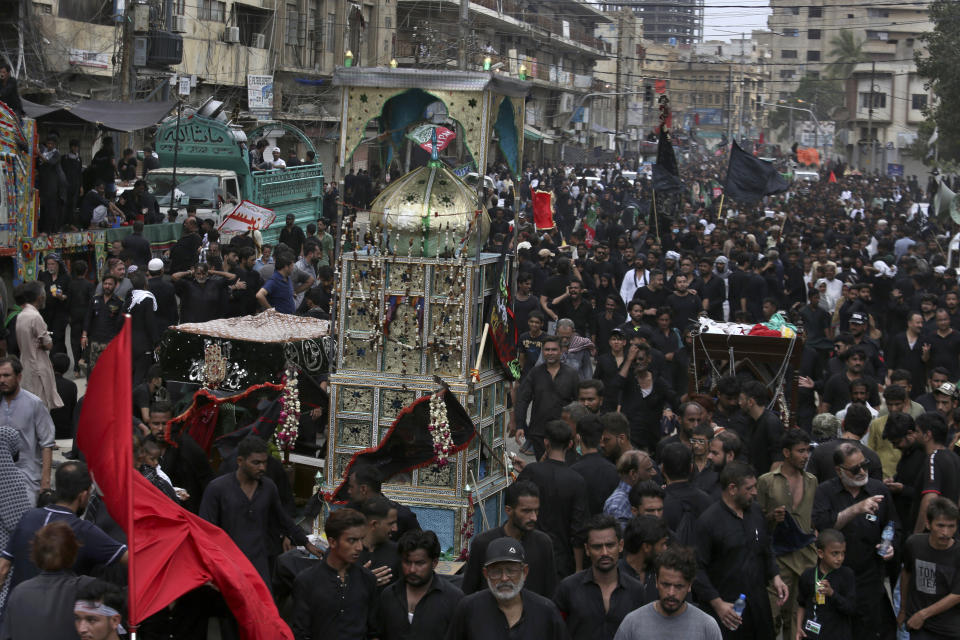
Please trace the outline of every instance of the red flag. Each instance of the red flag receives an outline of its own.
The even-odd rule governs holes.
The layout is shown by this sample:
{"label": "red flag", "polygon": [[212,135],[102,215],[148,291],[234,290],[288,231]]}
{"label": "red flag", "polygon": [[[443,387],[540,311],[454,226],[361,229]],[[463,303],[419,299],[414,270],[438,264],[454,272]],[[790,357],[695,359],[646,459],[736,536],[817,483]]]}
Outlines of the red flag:
{"label": "red flag", "polygon": [[224,531],[176,505],[133,468],[132,449],[132,397],[130,367],[130,319],[128,315],[122,330],[102,354],[90,376],[77,433],[78,446],[85,455],[92,475],[103,493],[103,500],[110,514],[127,534],[129,547],[128,564],[129,595],[128,618],[134,625],[168,605],[186,592],[211,582],[219,589],[238,622],[244,640],[292,640],[293,635],[278,613],[271,595],[257,571]]}
{"label": "red flag", "polygon": [[836,177],[833,171],[831,171],[829,175],[829,177],[828,182],[832,183],[836,183],[837,181]]}
{"label": "red flag", "polygon": [[535,190],[534,189],[532,197],[534,222],[537,230],[553,229],[555,225],[553,218],[552,192]]}

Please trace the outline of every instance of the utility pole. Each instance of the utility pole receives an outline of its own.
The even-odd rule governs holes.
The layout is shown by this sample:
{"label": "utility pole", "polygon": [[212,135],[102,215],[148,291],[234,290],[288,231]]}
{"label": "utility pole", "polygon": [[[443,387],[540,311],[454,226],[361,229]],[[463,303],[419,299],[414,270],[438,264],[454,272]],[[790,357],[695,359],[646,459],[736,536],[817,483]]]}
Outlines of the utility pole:
{"label": "utility pole", "polygon": [[872,61],[871,66],[870,84],[868,98],[868,130],[867,134],[870,153],[867,164],[872,167],[875,159],[875,148],[873,140],[873,134],[872,127],[874,107],[874,90],[875,68],[875,61]]}
{"label": "utility pole", "polygon": [[618,139],[620,134],[621,90],[621,76],[622,52],[625,37],[623,32],[624,28],[624,13],[627,9],[621,6],[618,19],[617,48],[617,55],[615,73],[616,78],[615,83],[616,88],[615,103],[615,136],[614,141],[616,150],[619,145]]}
{"label": "utility pole", "polygon": [[[458,60],[458,68],[461,70],[467,70],[467,43],[469,35],[469,26],[468,22],[469,16],[469,0],[460,0],[459,35]],[[478,171],[482,173],[483,169],[478,167]]]}
{"label": "utility pole", "polygon": [[124,6],[124,13],[122,17],[122,53],[119,84],[120,86],[120,100],[123,102],[129,102],[131,98],[131,87],[133,83],[133,58],[134,36],[132,17],[133,4],[132,0],[128,0]]}
{"label": "utility pole", "polygon": [[728,67],[728,80],[727,109],[727,131],[728,141],[732,141],[733,133],[732,125],[733,115],[733,104],[732,100],[733,96],[732,63]]}

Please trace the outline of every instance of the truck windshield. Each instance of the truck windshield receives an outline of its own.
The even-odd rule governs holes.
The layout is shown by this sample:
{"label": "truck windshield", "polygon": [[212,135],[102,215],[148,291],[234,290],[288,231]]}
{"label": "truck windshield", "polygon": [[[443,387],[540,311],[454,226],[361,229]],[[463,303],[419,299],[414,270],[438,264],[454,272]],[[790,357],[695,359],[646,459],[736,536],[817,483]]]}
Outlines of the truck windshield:
{"label": "truck windshield", "polygon": [[[177,196],[176,204],[179,204],[184,196],[189,197],[189,204],[202,208],[214,208],[216,201],[216,193],[219,183],[218,177],[209,175],[198,175],[186,173],[178,173],[176,186]],[[170,191],[172,183],[172,174],[148,174],[146,180],[150,191],[154,196],[161,207],[170,207]]]}

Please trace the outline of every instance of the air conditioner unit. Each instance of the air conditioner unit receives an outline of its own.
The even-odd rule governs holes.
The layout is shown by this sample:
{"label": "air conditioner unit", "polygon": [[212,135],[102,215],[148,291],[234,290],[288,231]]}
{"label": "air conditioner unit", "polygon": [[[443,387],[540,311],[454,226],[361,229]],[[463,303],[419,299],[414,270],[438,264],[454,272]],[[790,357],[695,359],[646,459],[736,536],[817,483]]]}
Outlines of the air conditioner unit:
{"label": "air conditioner unit", "polygon": [[230,26],[225,29],[223,38],[225,42],[230,43],[238,43],[240,39],[240,31],[238,26]]}
{"label": "air conditioner unit", "polygon": [[261,49],[265,48],[265,34],[261,33],[258,33],[253,35],[253,42],[252,47]]}
{"label": "air conditioner unit", "polygon": [[186,15],[173,15],[171,20],[170,31],[177,33],[185,33],[187,29]]}

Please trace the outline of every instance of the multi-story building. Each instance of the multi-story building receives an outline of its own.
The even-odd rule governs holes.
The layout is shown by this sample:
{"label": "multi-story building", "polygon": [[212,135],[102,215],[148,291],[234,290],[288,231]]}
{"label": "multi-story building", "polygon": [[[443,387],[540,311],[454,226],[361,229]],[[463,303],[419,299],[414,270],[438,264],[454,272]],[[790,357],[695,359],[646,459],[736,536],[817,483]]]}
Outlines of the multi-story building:
{"label": "multi-story building", "polygon": [[641,139],[645,116],[650,113],[650,106],[644,102],[644,88],[647,78],[644,67],[646,49],[643,33],[642,21],[637,14],[625,8],[608,13],[612,21],[597,27],[595,34],[605,41],[611,43],[610,57],[596,61],[594,76],[603,83],[603,93],[615,94],[595,97],[590,101],[591,109],[590,129],[592,134],[614,134],[618,153],[622,156],[635,156],[638,148],[637,142]]}
{"label": "multi-story building", "polygon": [[[920,108],[931,96],[917,76],[913,60],[915,51],[922,46],[919,36],[932,29],[926,4],[879,5],[868,0],[841,3],[822,0],[771,0],[772,13],[768,19],[770,47],[773,53],[775,98],[787,100],[796,89],[801,78],[808,76],[818,79],[825,75],[831,62],[850,63],[851,77],[846,82],[847,107],[838,114],[818,113],[821,120],[830,120],[840,114],[846,118],[836,122],[837,133],[834,154],[862,168],[886,170],[886,163],[901,165],[909,162],[902,153],[915,137],[917,127],[922,118]],[[842,37],[859,46],[859,55],[849,59],[838,59],[833,55]],[[869,100],[872,92],[876,124],[870,127]],[[871,160],[868,150],[872,147],[885,151],[886,161],[879,155]]]}
{"label": "multi-story building", "polygon": [[597,2],[606,11],[613,11],[620,7],[626,7],[641,17],[645,37],[654,42],[673,45],[691,45],[701,41],[703,37],[704,17],[704,0],[672,0],[668,2],[661,0],[624,0],[623,2],[613,3]]}
{"label": "multi-story building", "polygon": [[[465,56],[468,69],[479,70],[486,62],[492,70],[518,76],[522,73],[533,85],[526,105],[525,154],[528,161],[537,162],[550,159],[571,159],[567,152],[581,159],[592,141],[569,133],[588,94],[604,89],[594,76],[594,63],[610,56],[610,43],[594,34],[597,24],[612,22],[611,18],[591,4],[577,0],[558,0],[522,3],[517,0],[441,0],[427,3],[420,0],[397,0],[397,27],[396,60],[402,66],[455,69],[460,58]],[[461,2],[468,2],[465,21],[461,20]],[[466,39],[458,38],[462,26],[466,29]]]}
{"label": "multi-story building", "polygon": [[[31,12],[20,20],[26,37],[18,40],[11,24],[14,15],[0,15],[0,43],[11,61],[23,61],[20,84],[25,95],[55,94],[60,99],[87,97],[102,99],[160,99],[176,95],[171,78],[190,77],[190,94],[184,97],[185,104],[197,106],[211,96],[225,102],[228,113],[239,119],[274,118],[295,121],[315,140],[321,162],[333,167],[334,145],[332,141],[339,121],[338,94],[329,84],[335,66],[342,65],[349,51],[354,64],[386,66],[392,57],[396,22],[395,3],[358,0],[126,0],[123,5],[129,31],[115,13],[117,3],[100,0],[35,0]],[[273,104],[266,112],[250,113],[248,106],[248,76],[273,89]],[[126,38],[131,40],[129,72],[124,65]]]}

